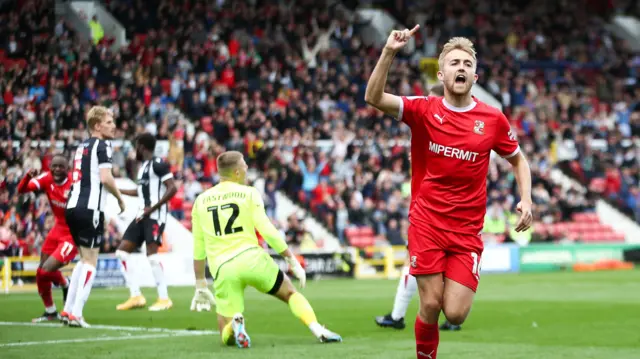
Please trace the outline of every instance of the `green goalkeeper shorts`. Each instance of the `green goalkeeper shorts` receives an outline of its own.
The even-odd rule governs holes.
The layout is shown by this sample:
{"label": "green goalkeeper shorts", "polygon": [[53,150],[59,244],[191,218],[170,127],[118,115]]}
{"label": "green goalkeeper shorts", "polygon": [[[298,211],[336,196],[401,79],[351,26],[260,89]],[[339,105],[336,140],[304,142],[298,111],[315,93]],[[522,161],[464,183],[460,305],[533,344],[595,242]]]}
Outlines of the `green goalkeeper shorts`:
{"label": "green goalkeeper shorts", "polygon": [[218,274],[214,281],[216,308],[217,313],[225,317],[232,317],[238,313],[243,313],[244,309],[244,291],[247,286],[253,287],[263,293],[275,294],[281,285],[284,278],[284,274],[279,269],[277,265],[267,252],[260,248],[255,248],[244,252],[219,267]]}

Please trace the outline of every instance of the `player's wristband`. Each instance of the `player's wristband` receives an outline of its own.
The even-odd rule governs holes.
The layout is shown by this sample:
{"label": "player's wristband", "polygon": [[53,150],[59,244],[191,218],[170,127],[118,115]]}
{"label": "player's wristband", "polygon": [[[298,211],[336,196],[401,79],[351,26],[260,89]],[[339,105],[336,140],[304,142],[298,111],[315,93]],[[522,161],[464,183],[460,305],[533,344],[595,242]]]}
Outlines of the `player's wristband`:
{"label": "player's wristband", "polygon": [[203,289],[208,287],[208,283],[206,279],[197,279],[196,282],[196,288],[199,289]]}

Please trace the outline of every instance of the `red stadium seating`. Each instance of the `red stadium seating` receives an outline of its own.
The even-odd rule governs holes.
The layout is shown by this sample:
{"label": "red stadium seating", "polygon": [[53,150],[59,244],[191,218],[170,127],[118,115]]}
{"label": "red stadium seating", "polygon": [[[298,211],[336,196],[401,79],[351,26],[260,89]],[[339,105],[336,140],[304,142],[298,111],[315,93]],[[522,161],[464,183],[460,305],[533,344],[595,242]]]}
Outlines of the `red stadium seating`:
{"label": "red stadium seating", "polygon": [[345,230],[345,235],[349,243],[353,246],[359,248],[363,248],[374,245],[375,241],[375,233],[371,227],[350,227]]}

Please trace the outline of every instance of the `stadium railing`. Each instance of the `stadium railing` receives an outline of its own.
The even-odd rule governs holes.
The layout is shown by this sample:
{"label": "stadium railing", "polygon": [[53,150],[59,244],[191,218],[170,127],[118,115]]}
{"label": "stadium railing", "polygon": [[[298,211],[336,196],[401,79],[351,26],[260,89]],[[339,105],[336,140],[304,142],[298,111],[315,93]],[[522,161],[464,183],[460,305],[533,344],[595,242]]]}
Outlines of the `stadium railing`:
{"label": "stadium railing", "polygon": [[370,246],[363,249],[367,254],[366,258],[360,255],[354,257],[355,263],[354,274],[355,278],[362,279],[388,279],[398,277],[398,267],[402,267],[406,261],[407,249],[405,246]]}
{"label": "stadium railing", "polygon": [[[35,281],[36,272],[40,261],[40,256],[24,256],[22,257],[4,257],[0,258],[2,262],[0,265],[0,279],[1,283],[0,288],[1,292],[6,294],[10,293],[13,287],[19,287],[21,291],[32,291],[36,290]],[[72,266],[66,266],[61,270],[64,276],[70,276],[73,268]],[[27,283],[20,285],[18,285],[13,282],[17,279],[27,279]],[[19,269],[13,269],[15,263],[21,264]]]}

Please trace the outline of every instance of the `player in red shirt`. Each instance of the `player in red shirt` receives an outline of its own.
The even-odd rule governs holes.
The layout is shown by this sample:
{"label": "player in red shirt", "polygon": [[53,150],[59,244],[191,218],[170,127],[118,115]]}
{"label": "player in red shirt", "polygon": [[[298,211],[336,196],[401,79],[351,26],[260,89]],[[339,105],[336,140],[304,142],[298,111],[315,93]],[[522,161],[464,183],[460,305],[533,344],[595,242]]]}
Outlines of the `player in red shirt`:
{"label": "player in red shirt", "polygon": [[36,172],[32,170],[28,172],[18,185],[18,192],[22,194],[30,192],[42,191],[46,193],[55,219],[55,224],[47,236],[42,247],[40,264],[37,270],[36,279],[38,290],[45,307],[45,311],[42,316],[35,318],[32,322],[40,322],[56,320],[60,318],[53,300],[51,291],[52,283],[63,289],[63,297],[66,302],[68,282],[59,269],[75,258],[77,250],[68,228],[65,217],[66,203],[71,186],[71,182],[67,159],[61,155],[56,155],[52,160],[49,172],[45,172],[36,177]]}
{"label": "player in red shirt", "polygon": [[458,37],[450,39],[440,54],[438,77],[445,87],[444,97],[400,97],[384,92],[387,74],[396,53],[401,50],[420,27],[416,26],[411,30],[393,31],[389,37],[367,86],[365,97],[367,103],[407,124],[413,133],[423,137],[421,141],[413,141],[412,158],[413,173],[422,165],[425,169],[418,194],[410,209],[408,241],[410,260],[410,274],[416,277],[420,299],[420,308],[415,324],[416,350],[417,358],[436,359],[439,340],[438,318],[441,310],[450,324],[459,325],[467,318],[478,286],[483,245],[481,236],[486,210],[486,178],[492,149],[512,164],[520,192],[520,201],[516,206],[521,215],[515,231],[526,231],[532,224],[531,176],[529,166],[520,149],[507,119],[500,111],[481,102],[471,95],[471,88],[477,80],[476,68],[477,64],[475,48],[469,39]]}
{"label": "player in red shirt", "polygon": [[[409,305],[413,297],[417,291],[417,285],[416,278],[410,274],[410,266],[409,257],[408,255],[406,261],[402,269],[400,278],[396,292],[393,308],[391,312],[385,315],[376,317],[375,320],[378,326],[382,327],[398,329],[404,329],[405,325],[404,318]],[[411,188],[411,198],[410,207],[412,207],[419,192],[421,183],[426,171],[425,162],[419,161],[414,164],[412,169]],[[419,142],[424,140],[425,135],[421,135],[417,132],[413,132],[411,138],[411,155],[412,165],[414,158],[420,158],[421,154],[417,153],[421,149]],[[440,97],[444,97],[444,86],[441,84],[436,84],[429,89],[429,96]],[[446,322],[439,329],[461,330],[460,326],[453,326]]]}

